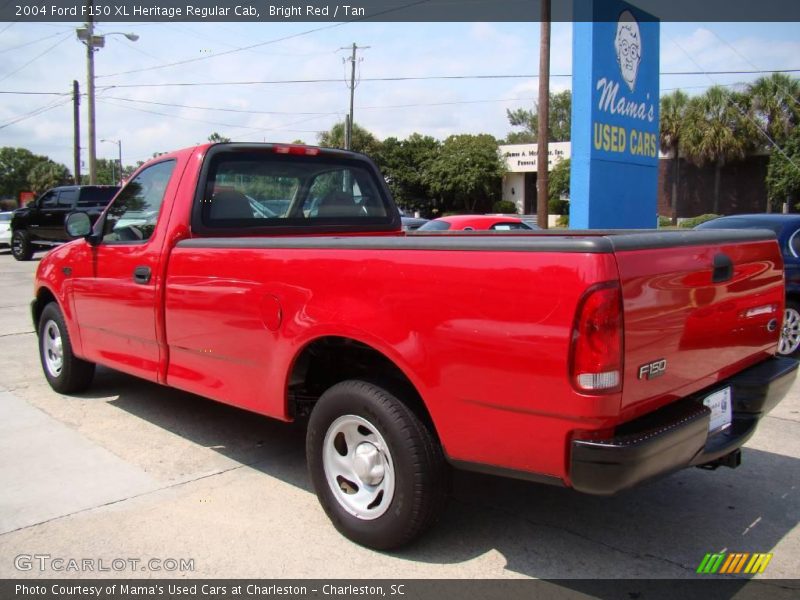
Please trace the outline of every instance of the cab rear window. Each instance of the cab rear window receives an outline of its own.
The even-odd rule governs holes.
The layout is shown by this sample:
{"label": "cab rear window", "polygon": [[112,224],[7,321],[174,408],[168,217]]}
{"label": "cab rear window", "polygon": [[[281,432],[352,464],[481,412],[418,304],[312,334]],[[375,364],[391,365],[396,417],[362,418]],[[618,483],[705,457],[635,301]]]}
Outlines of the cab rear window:
{"label": "cab rear window", "polygon": [[193,228],[208,231],[233,230],[253,231],[286,228],[315,228],[359,226],[388,226],[400,221],[397,212],[387,195],[375,169],[365,161],[343,157],[319,155],[309,156],[283,155],[268,151],[251,152],[221,152],[210,158],[204,183],[193,216]]}

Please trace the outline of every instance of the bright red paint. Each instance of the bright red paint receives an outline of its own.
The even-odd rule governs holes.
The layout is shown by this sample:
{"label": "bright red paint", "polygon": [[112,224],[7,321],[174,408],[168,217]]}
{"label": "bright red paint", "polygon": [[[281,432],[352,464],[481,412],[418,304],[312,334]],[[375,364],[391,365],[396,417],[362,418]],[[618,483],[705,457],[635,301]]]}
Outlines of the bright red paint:
{"label": "bright red paint", "polygon": [[[454,215],[452,216],[440,217],[432,220],[428,223],[447,223],[449,226],[448,231],[471,230],[490,230],[495,228],[500,225],[507,224],[520,225],[524,223],[520,218],[514,217],[495,215]],[[424,230],[432,227],[423,225]]]}
{"label": "bright red paint", "polygon": [[[778,332],[768,333],[765,323],[783,311],[782,262],[775,242],[745,243],[722,248],[736,262],[734,277],[726,284],[711,284],[708,263],[719,248],[699,246],[610,253],[497,251],[487,235],[485,251],[193,248],[175,247],[180,240],[192,238],[189,217],[207,145],[168,154],[177,162],[153,236],[143,244],[94,248],[81,239],[50,252],[40,263],[36,280],[37,296],[48,290],[60,303],[78,356],[154,381],[287,421],[287,378],[298,355],[310,343],[324,336],[352,338],[387,356],[412,382],[427,406],[448,458],[555,476],[569,483],[568,445],[577,432],[608,432],[616,425],[703,388],[775,353]],[[578,307],[590,287],[609,282],[621,291],[624,334],[617,342],[622,348],[622,386],[607,393],[579,393],[570,378],[570,357]],[[670,371],[655,381],[638,381],[635,373],[639,365],[662,357],[670,360]],[[135,266],[147,264],[154,274],[149,285],[135,285],[130,278]],[[747,319],[742,316],[748,308],[774,304],[777,313]],[[600,323],[617,322],[594,305]],[[592,233],[564,233],[581,238]]]}

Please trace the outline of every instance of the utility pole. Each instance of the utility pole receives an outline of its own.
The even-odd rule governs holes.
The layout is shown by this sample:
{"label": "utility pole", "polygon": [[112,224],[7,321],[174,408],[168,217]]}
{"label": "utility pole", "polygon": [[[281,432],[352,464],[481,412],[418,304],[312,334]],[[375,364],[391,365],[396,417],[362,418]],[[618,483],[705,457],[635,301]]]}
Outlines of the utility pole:
{"label": "utility pole", "polygon": [[99,35],[94,35],[93,12],[93,0],[86,0],[86,10],[88,17],[85,26],[76,30],[77,38],[87,46],[87,96],[88,130],[89,170],[89,181],[92,185],[96,184],[96,166],[95,89],[94,55],[95,49],[104,47],[106,35],[122,35],[131,41],[137,41],[139,36],[132,33],[115,32]]}
{"label": "utility pole", "polygon": [[541,0],[540,25],[540,51],[538,109],[537,186],[537,224],[545,230],[548,226],[549,176],[549,149],[548,145],[549,133],[549,90],[550,64],[551,0]]}
{"label": "utility pole", "polygon": [[[352,140],[352,130],[353,124],[355,79],[357,56],[357,51],[360,49],[366,49],[371,47],[369,46],[363,46],[359,47],[355,42],[352,45],[352,54],[350,58],[345,60],[351,60],[350,93],[349,121],[346,121],[345,144],[347,150],[351,150]],[[348,47],[343,47],[339,50],[348,50]]]}
{"label": "utility pole", "polygon": [[89,185],[96,185],[96,166],[95,97],[94,47],[94,39],[93,18],[92,14],[93,4],[92,0],[87,0],[88,10],[88,19],[86,23],[87,39],[87,79],[88,135]]}
{"label": "utility pole", "polygon": [[80,158],[80,108],[79,110],[80,99],[79,84],[77,80],[73,80],[73,109],[74,131],[74,181],[75,185],[80,185],[80,173],[81,169]]}

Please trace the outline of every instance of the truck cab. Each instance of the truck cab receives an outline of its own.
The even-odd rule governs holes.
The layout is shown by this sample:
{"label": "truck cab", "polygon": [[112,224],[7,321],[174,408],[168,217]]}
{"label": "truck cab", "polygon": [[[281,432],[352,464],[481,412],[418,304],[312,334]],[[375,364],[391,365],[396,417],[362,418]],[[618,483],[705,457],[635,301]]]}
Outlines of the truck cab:
{"label": "truck cab", "polygon": [[87,213],[92,221],[96,220],[118,191],[119,186],[59,186],[48,190],[26,206],[14,211],[11,223],[12,234],[11,247],[14,258],[21,261],[30,260],[36,251],[48,249],[73,239],[65,231],[66,216],[75,211]]}

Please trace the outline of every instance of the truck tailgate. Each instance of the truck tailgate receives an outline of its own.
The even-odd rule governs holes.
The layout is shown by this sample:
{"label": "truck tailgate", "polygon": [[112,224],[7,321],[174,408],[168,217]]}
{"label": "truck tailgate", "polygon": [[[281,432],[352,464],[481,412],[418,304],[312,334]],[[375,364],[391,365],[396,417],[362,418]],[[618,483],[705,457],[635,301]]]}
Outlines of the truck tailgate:
{"label": "truck tailgate", "polygon": [[772,232],[719,230],[713,232],[689,231],[609,236],[614,245],[623,293],[624,337],[624,371],[621,416],[628,420],[711,385],[775,353],[780,331],[784,300],[782,256]]}

